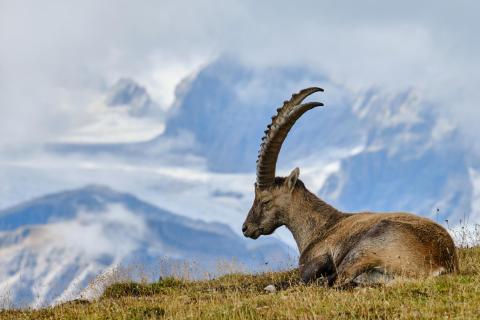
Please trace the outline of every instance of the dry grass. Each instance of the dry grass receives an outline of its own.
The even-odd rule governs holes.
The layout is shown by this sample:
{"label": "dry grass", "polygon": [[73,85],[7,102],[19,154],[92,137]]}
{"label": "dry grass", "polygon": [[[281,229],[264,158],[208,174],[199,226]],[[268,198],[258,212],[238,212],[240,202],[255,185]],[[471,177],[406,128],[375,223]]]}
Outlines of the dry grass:
{"label": "dry grass", "polygon": [[[55,307],[38,310],[20,310],[0,311],[1,319],[161,319],[165,318],[186,319],[327,319],[411,319],[415,318],[436,319],[478,319],[480,315],[480,247],[459,249],[461,272],[457,275],[449,275],[415,281],[399,281],[391,285],[372,288],[359,288],[348,290],[338,290],[315,285],[305,285],[299,282],[296,271],[255,275],[233,274],[209,281],[187,281],[168,278],[153,284],[123,283],[111,285],[99,300],[91,303],[84,301],[69,302]],[[269,284],[274,284],[279,290],[275,293],[267,293],[262,289]]]}

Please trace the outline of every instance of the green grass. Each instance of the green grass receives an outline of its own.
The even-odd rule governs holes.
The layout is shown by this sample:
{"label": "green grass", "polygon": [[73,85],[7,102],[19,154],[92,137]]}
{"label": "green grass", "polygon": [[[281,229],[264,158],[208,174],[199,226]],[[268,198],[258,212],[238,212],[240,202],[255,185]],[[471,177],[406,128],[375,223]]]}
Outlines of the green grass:
{"label": "green grass", "polygon": [[[255,275],[232,274],[208,281],[189,281],[167,278],[155,283],[148,284],[132,283],[118,283],[107,288],[101,298],[94,302],[76,301],[63,304],[55,307],[38,310],[8,310],[0,312],[0,317],[7,319],[177,319],[308,319],[415,319],[419,318],[432,319],[480,319],[480,247],[459,250],[461,270],[459,274],[412,281],[397,281],[386,286],[340,290],[328,288],[316,284],[305,285],[300,282],[296,271]],[[275,293],[266,293],[263,288],[269,284],[274,284],[279,290]]]}

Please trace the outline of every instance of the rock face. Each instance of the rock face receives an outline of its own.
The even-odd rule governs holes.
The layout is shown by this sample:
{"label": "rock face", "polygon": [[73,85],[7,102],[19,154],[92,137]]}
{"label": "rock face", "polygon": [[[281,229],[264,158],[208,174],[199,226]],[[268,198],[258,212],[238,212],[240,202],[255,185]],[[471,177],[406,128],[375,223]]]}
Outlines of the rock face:
{"label": "rock face", "polygon": [[112,108],[128,108],[129,113],[133,116],[143,116],[152,111],[160,107],[153,101],[145,88],[141,86],[131,79],[123,78],[116,82],[114,86],[110,89],[106,97],[105,103]]}
{"label": "rock face", "polygon": [[326,200],[346,211],[374,210],[379,211],[411,211],[443,221],[447,219],[455,220],[471,210],[473,189],[471,169],[478,161],[473,158],[454,124],[437,113],[432,105],[413,90],[385,94],[378,88],[354,93],[323,76],[314,74],[300,68],[282,68],[262,70],[252,70],[224,59],[205,68],[189,84],[184,86],[178,97],[176,110],[167,122],[166,136],[173,136],[187,132],[191,133],[196,143],[191,151],[207,160],[209,169],[216,172],[253,172],[261,135],[275,110],[290,94],[306,86],[317,85],[324,88],[326,92],[312,99],[325,102],[326,106],[309,112],[300,119],[287,138],[280,154],[278,168],[288,173],[295,165],[309,168],[301,177],[312,181],[317,178],[313,174],[308,178],[309,171],[318,172],[319,183],[306,184]]}
{"label": "rock face", "polygon": [[286,267],[294,262],[295,252],[277,240],[266,239],[252,247],[251,243],[235,234],[228,226],[217,223],[207,223],[178,216],[144,202],[129,194],[117,192],[103,186],[89,186],[84,188],[45,196],[0,212],[0,291],[4,304],[16,306],[41,306],[64,300],[78,297],[81,291],[101,272],[119,266],[127,268],[141,268],[141,273],[148,275],[152,280],[167,274],[196,277],[218,274],[236,269],[251,271],[265,269],[267,263],[269,268]]}

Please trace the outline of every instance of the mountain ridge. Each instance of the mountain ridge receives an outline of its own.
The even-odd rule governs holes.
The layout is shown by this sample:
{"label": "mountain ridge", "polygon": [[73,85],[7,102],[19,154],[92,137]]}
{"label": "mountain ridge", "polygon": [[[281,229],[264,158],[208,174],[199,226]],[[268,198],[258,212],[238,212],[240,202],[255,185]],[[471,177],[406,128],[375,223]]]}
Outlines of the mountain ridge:
{"label": "mountain ridge", "polygon": [[[3,299],[11,299],[12,306],[43,306],[63,300],[76,298],[95,278],[108,269],[138,265],[154,280],[160,275],[175,273],[178,266],[190,264],[191,277],[201,277],[205,274],[217,275],[223,272],[214,268],[219,261],[238,261],[238,267],[253,271],[265,268],[268,261],[268,268],[282,268],[292,261],[295,251],[278,241],[266,239],[254,245],[236,235],[228,226],[218,223],[208,223],[179,216],[142,201],[130,194],[117,192],[110,188],[97,185],[90,186],[40,197],[29,202],[0,212],[0,257],[0,292]],[[33,213],[41,214],[39,219],[15,227],[10,221],[13,216]],[[157,266],[161,259],[163,264],[162,271]]]}

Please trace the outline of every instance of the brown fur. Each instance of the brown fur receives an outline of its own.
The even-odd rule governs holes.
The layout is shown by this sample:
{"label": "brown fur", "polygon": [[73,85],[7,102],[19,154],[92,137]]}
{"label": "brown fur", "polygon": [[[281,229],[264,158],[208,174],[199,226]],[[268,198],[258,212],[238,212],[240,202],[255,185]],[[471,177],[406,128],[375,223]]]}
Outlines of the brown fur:
{"label": "brown fur", "polygon": [[378,282],[378,274],[385,275],[384,279],[391,279],[397,276],[420,277],[456,272],[458,268],[457,256],[453,240],[445,229],[431,220],[407,213],[373,213],[369,212],[350,214],[341,212],[321,200],[308,190],[298,178],[299,172],[298,167],[286,178],[276,178],[273,186],[262,188],[255,186],[255,200],[243,226],[244,235],[255,239],[262,235],[272,234],[276,228],[284,225],[291,231],[296,241],[300,254],[299,268],[303,281],[309,281],[323,277],[332,285],[342,286],[352,284],[361,279],[373,279],[372,282]]}

